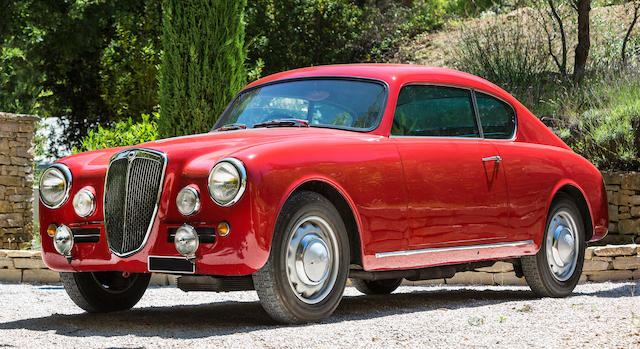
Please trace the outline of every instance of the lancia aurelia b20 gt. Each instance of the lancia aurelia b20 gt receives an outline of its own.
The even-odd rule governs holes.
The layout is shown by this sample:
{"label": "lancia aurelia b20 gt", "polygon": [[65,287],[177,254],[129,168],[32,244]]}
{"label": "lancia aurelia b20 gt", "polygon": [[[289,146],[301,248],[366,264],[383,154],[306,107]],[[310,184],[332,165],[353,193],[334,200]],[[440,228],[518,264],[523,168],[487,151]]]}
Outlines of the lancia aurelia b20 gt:
{"label": "lancia aurelia b20 gt", "polygon": [[272,75],[250,84],[235,97],[209,133],[77,154],[57,161],[43,173],[40,182],[40,222],[44,262],[60,273],[66,291],[76,304],[90,313],[131,309],[146,291],[152,273],[179,273],[178,287],[183,290],[231,291],[255,289],[266,312],[279,321],[293,323],[320,320],[330,315],[339,304],[348,278],[364,294],[382,294],[394,291],[403,279],[420,280],[452,277],[456,272],[487,266],[498,260],[512,262],[517,276],[524,276],[536,296],[560,297],[570,295],[581,275],[586,243],[600,239],[607,233],[608,217],[606,194],[601,174],[593,165],[573,152],[518,101],[498,87],[478,77],[456,71],[418,66],[368,65],[310,67]]}

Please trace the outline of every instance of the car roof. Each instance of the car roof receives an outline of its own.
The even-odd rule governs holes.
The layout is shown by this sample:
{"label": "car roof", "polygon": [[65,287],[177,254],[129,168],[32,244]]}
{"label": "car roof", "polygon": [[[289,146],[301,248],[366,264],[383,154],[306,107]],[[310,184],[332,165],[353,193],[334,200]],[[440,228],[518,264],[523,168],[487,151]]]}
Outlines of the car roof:
{"label": "car roof", "polygon": [[418,65],[400,64],[343,64],[339,65],[328,65],[303,68],[277,73],[260,79],[248,85],[247,88],[262,84],[281,80],[314,77],[353,77],[374,79],[384,81],[391,87],[413,82],[421,82],[466,87],[480,89],[497,95],[512,102],[516,101],[509,94],[493,83],[471,74],[451,69]]}

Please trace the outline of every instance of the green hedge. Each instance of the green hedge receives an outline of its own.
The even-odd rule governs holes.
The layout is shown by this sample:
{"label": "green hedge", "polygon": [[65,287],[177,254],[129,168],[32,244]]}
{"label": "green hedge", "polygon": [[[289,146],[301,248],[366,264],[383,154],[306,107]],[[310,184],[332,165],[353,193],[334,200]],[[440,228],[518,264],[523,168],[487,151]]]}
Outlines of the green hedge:
{"label": "green hedge", "polygon": [[134,123],[131,118],[125,121],[121,121],[117,123],[111,128],[104,128],[100,126],[95,130],[89,130],[88,135],[82,139],[80,148],[74,148],[74,153],[93,150],[122,146],[136,145],[142,143],[152,141],[158,138],[157,113],[152,119],[149,115],[143,114],[141,123]]}

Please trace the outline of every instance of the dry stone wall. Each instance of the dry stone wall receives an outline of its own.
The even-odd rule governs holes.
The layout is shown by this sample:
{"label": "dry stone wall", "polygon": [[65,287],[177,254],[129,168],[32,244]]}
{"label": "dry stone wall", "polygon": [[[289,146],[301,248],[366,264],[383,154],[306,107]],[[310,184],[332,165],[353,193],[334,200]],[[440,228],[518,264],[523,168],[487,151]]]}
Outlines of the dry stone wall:
{"label": "dry stone wall", "polygon": [[[615,246],[604,246],[588,247],[585,256],[585,260],[581,282],[591,281],[596,282],[626,280],[640,280],[640,248],[636,245],[619,245]],[[0,282],[23,283],[56,283],[60,281],[58,273],[47,269],[43,262],[39,251],[28,251],[0,250]],[[453,278],[411,282],[405,280],[404,285],[445,284],[474,284],[497,285],[526,285],[525,279],[516,277],[512,264],[504,262],[496,262],[493,266],[480,268],[475,271],[461,272],[456,274]],[[151,284],[156,286],[169,285],[175,285],[177,276],[164,274],[153,274]]]}
{"label": "dry stone wall", "polygon": [[606,187],[609,205],[609,218],[610,222],[608,235],[599,243],[604,244],[624,244],[640,242],[640,173],[636,172],[602,172]]}
{"label": "dry stone wall", "polygon": [[9,249],[21,249],[26,247],[32,239],[33,229],[33,145],[34,123],[39,119],[35,116],[11,114],[0,112],[0,248]]}

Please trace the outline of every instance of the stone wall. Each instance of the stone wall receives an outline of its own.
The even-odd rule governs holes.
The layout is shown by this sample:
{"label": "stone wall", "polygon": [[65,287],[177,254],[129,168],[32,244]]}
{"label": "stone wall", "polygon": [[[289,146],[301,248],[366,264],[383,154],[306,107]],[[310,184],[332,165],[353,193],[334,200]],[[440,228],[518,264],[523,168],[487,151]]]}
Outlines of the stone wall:
{"label": "stone wall", "polygon": [[636,172],[603,172],[603,177],[605,182],[609,204],[609,216],[610,222],[608,235],[599,243],[604,244],[624,244],[640,242],[640,173]]}
{"label": "stone wall", "polygon": [[[43,284],[60,283],[59,273],[51,270],[46,267],[42,260],[40,251],[14,250],[0,250],[0,282],[17,283],[32,283]],[[177,281],[177,275],[157,274],[153,273],[150,285],[155,286],[175,285]]]}
{"label": "stone wall", "polygon": [[[592,281],[594,282],[628,280],[640,280],[640,248],[636,245],[619,245],[617,246],[603,246],[589,247],[586,252],[583,274],[580,282]],[[0,250],[0,282],[25,283],[56,283],[60,281],[58,273],[47,269],[41,259],[41,253],[37,251]],[[461,272],[449,279],[439,279],[413,282],[405,280],[404,285],[445,284],[474,284],[497,285],[526,285],[525,279],[516,277],[511,263],[497,262],[493,266],[480,268],[475,271]],[[175,285],[177,276],[164,274],[153,274],[151,284],[156,286],[169,285]]]}
{"label": "stone wall", "polygon": [[32,208],[33,192],[33,145],[34,123],[39,119],[34,116],[10,114],[0,112],[0,248],[11,249],[21,249],[26,247],[32,239],[33,231],[33,212]]}

